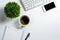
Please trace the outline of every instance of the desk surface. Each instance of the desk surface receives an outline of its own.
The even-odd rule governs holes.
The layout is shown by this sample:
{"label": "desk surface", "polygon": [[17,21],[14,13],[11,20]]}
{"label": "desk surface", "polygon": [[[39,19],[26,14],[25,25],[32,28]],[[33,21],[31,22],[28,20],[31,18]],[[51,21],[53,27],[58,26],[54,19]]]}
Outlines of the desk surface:
{"label": "desk surface", "polygon": [[[29,16],[30,16],[31,20],[31,22],[25,29],[26,32],[30,32],[31,34],[31,35],[28,40],[60,40],[60,4],[59,6],[60,0],[54,0],[55,2],[56,8],[53,9],[46,12],[43,12],[42,8],[40,7],[42,6],[37,7],[26,12],[25,13],[23,9],[21,5],[21,15],[25,14]],[[0,26],[4,27],[5,26],[7,25],[9,27],[15,27],[19,24],[15,24],[18,20],[18,18],[14,19],[11,20],[11,19],[6,18],[3,11],[5,11],[3,9],[6,3],[10,1],[14,1],[18,3],[19,3],[20,6],[20,1],[18,0],[0,0]],[[8,37],[7,36],[7,38],[8,38]]]}

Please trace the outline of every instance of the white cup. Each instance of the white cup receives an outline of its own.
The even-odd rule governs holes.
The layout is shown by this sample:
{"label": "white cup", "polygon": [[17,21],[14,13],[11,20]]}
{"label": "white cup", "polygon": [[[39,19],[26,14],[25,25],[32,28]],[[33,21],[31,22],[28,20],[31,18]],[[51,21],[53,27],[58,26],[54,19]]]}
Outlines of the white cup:
{"label": "white cup", "polygon": [[20,23],[21,27],[24,27],[30,23],[30,19],[29,16],[25,15],[21,15],[23,16],[20,16],[19,21],[19,25]]}

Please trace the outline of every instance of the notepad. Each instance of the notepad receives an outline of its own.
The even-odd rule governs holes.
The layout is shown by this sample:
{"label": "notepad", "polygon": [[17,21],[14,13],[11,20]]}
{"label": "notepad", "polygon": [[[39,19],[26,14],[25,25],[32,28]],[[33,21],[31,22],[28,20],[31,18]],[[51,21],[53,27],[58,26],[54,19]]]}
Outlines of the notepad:
{"label": "notepad", "polygon": [[0,40],[4,39],[3,38],[6,27],[0,27]]}
{"label": "notepad", "polygon": [[23,30],[15,28],[16,27],[7,27],[4,37],[4,39],[2,40],[20,40],[22,35]]}

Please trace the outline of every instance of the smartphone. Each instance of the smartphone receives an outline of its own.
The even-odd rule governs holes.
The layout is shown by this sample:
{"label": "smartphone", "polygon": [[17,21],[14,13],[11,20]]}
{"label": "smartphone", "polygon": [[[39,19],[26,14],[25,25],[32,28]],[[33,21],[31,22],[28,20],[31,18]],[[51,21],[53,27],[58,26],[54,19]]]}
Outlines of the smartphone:
{"label": "smartphone", "polygon": [[52,9],[56,7],[54,2],[50,2],[50,3],[43,5],[43,11],[47,11]]}

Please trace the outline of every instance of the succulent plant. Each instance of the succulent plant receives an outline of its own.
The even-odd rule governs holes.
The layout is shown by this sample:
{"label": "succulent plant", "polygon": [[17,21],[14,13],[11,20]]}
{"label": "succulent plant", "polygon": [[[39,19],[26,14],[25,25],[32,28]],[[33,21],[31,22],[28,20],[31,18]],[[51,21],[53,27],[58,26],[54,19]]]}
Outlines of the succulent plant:
{"label": "succulent plant", "polygon": [[4,8],[5,15],[10,18],[15,18],[19,16],[20,14],[20,6],[15,2],[8,2]]}

